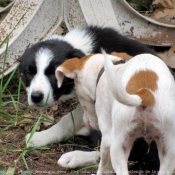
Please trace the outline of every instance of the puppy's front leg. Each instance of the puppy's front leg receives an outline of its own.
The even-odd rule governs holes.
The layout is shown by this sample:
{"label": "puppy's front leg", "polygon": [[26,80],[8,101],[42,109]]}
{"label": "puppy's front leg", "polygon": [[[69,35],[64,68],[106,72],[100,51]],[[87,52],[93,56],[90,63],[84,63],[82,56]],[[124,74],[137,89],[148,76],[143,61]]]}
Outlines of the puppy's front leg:
{"label": "puppy's front leg", "polygon": [[[51,143],[60,142],[65,139],[67,139],[72,136],[76,133],[83,128],[83,120],[82,115],[83,117],[83,111],[80,105],[78,105],[76,109],[73,111],[72,111],[74,123],[72,120],[71,114],[69,113],[62,118],[59,122],[50,128],[46,130],[39,132],[35,132],[35,133],[30,141],[27,145],[27,147],[45,146],[46,145]],[[30,134],[27,134],[26,139],[26,143],[30,136]],[[88,130],[86,130],[87,132],[88,135]]]}
{"label": "puppy's front leg", "polygon": [[102,133],[102,139],[100,147],[100,161],[97,173],[97,175],[109,174],[113,174],[113,169],[111,164],[110,155],[110,132],[108,133]]}
{"label": "puppy's front leg", "polygon": [[62,167],[70,169],[76,168],[80,168],[92,165],[97,164],[100,156],[100,153],[97,151],[85,152],[87,151],[80,151],[76,150],[78,151],[73,151],[63,154],[58,161],[58,164]]}

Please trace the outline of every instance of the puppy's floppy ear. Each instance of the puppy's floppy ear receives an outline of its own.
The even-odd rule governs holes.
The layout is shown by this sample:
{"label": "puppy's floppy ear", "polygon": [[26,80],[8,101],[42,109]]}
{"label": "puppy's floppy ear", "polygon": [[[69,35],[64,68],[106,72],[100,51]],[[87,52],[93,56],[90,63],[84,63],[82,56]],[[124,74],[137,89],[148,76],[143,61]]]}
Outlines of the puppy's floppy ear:
{"label": "puppy's floppy ear", "polygon": [[56,77],[57,81],[57,85],[59,89],[61,87],[63,82],[64,76],[63,70],[61,66],[57,67],[57,68],[55,72]]}
{"label": "puppy's floppy ear", "polygon": [[57,84],[59,88],[60,88],[64,79],[64,76],[69,77],[67,78],[75,79],[77,75],[77,70],[79,65],[80,59],[78,58],[75,58],[67,60],[64,62],[58,67],[57,68],[55,72],[55,73],[57,80]]}

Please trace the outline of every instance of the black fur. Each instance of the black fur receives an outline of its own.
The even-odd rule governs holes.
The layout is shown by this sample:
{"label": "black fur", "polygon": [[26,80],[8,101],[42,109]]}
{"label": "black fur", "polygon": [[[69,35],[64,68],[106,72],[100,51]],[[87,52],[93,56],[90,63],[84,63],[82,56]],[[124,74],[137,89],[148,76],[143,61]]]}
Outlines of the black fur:
{"label": "black fur", "polygon": [[89,136],[87,140],[88,140],[88,145],[92,148],[99,147],[101,142],[101,136],[102,136],[100,131],[98,130],[91,130]]}
{"label": "black fur", "polygon": [[137,41],[124,36],[120,34],[115,30],[111,28],[105,27],[107,28],[101,28],[94,26],[90,26],[87,31],[87,33],[90,33],[94,38],[94,44],[95,42],[93,53],[99,53],[101,48],[104,48],[107,53],[116,52],[125,52],[130,55],[133,56],[143,53],[150,53],[156,55],[156,53],[143,44]]}

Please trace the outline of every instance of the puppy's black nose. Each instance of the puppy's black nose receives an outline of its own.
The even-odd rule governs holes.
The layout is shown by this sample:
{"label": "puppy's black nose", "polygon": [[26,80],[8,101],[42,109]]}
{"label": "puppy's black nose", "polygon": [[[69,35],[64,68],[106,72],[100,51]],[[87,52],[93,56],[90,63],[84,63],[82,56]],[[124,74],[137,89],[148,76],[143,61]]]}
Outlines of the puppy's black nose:
{"label": "puppy's black nose", "polygon": [[34,91],[36,92],[32,92],[31,97],[31,98],[34,103],[38,103],[42,101],[44,96],[44,94],[40,91]]}

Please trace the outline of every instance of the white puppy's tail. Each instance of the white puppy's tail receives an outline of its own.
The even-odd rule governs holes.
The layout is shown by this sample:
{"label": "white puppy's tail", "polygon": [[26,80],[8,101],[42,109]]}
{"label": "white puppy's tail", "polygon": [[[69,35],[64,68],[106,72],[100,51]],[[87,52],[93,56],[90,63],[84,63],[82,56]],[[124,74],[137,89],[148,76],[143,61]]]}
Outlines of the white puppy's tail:
{"label": "white puppy's tail", "polygon": [[120,102],[126,105],[133,106],[138,106],[142,104],[142,100],[139,95],[132,95],[126,92],[126,91],[122,84],[117,72],[116,68],[108,57],[106,53],[103,50],[102,52],[104,56],[105,61],[104,63],[104,67],[108,82],[109,86],[110,89],[115,99]]}

